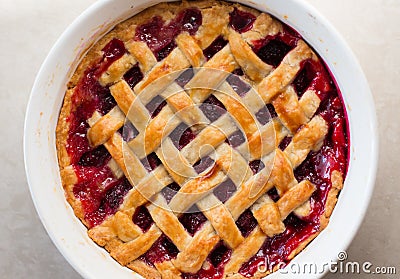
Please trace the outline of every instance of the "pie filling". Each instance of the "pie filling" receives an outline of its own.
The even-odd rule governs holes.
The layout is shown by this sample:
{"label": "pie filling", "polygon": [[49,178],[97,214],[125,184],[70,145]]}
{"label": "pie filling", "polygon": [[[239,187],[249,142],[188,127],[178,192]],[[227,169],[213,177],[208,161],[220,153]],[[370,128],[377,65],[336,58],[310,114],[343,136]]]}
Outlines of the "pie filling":
{"label": "pie filling", "polygon": [[[300,70],[291,84],[300,99],[308,89],[313,89],[321,101],[318,109],[315,114],[323,117],[328,125],[328,132],[319,150],[310,152],[307,157],[294,171],[295,178],[300,182],[307,179],[315,185],[316,189],[310,199],[311,212],[307,217],[299,217],[292,212],[284,221],[286,228],[284,232],[266,239],[257,253],[241,266],[239,273],[246,277],[254,275],[261,264],[272,270],[279,263],[281,267],[289,262],[289,255],[304,241],[320,230],[320,216],[324,213],[328,193],[332,187],[331,176],[335,170],[345,175],[347,170],[348,150],[348,129],[345,112],[339,91],[333,79],[322,62],[309,59],[302,62]],[[98,63],[87,69],[74,90],[72,98],[72,111],[68,118],[70,128],[67,141],[66,148],[78,180],[73,189],[74,196],[81,201],[86,223],[91,227],[101,224],[107,217],[116,213],[125,196],[132,187],[126,177],[116,178],[110,168],[111,155],[103,145],[93,148],[89,143],[87,135],[89,127],[88,120],[96,110],[105,116],[116,104],[108,86],[100,86],[99,79],[112,63],[122,57],[127,51],[122,41],[114,38],[103,49],[103,57]],[[158,15],[136,28],[135,40],[145,42],[159,62],[167,56],[176,48],[175,38],[184,31],[194,36],[202,24],[202,12],[196,8],[187,8],[179,13],[174,19],[166,22]],[[297,46],[301,36],[285,25],[282,32],[253,42],[253,50],[261,60],[274,68],[278,67],[286,55]],[[209,254],[202,268],[195,274],[183,273],[181,278],[221,278],[233,251],[221,240]],[[179,250],[166,235],[162,234],[146,253],[138,258],[153,267],[157,263],[176,258]],[[179,220],[188,233],[193,236],[200,230],[208,219],[194,205],[188,212],[179,216]],[[251,29],[256,19],[253,14],[235,8],[230,14],[229,26],[240,34]],[[199,108],[210,121],[214,122],[226,113],[227,109],[214,95],[210,95]],[[181,150],[197,137],[196,131],[184,124],[180,124],[169,136],[177,149]],[[235,222],[243,237],[249,236],[258,224],[250,210],[245,210]],[[147,232],[153,224],[152,218],[145,206],[139,206],[133,215],[132,220],[143,232]],[[227,201],[237,189],[234,183],[228,179],[213,190],[214,195],[223,203]],[[240,97],[244,97],[251,88],[238,77],[244,74],[238,69],[233,72],[238,76],[231,76],[226,80]],[[209,60],[228,44],[227,40],[220,35],[203,51],[205,58]],[[136,64],[122,76],[132,89],[143,79],[144,75]],[[264,125],[278,116],[273,105],[269,104],[256,113],[257,120]],[[152,118],[156,117],[167,103],[161,97],[157,97],[145,106]],[[149,173],[162,163],[154,152],[141,161]],[[240,146],[245,140],[244,134],[239,130],[228,137],[225,142],[233,148]],[[205,156],[194,165],[196,172],[201,173],[213,166],[215,160]],[[124,140],[130,141],[138,135],[136,128],[128,122],[120,132]],[[173,183],[163,189],[162,193],[168,204],[181,187],[177,184]],[[192,69],[188,69],[175,81],[182,87],[195,75]],[[265,167],[262,161],[254,160],[248,164],[255,175]],[[282,151],[291,143],[292,138],[287,136],[278,145]],[[272,188],[267,194],[274,201],[280,199],[276,189]]]}

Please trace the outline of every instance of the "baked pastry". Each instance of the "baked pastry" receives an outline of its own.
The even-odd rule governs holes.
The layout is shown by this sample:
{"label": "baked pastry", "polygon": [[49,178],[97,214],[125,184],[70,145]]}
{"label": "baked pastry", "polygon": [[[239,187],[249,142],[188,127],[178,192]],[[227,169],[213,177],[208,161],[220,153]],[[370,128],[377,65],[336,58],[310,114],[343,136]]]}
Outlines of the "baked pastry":
{"label": "baked pastry", "polygon": [[189,1],[156,5],[119,24],[92,47],[81,62],[69,82],[57,127],[57,148],[61,177],[66,196],[76,215],[87,226],[89,236],[99,245],[105,248],[116,261],[148,278],[260,278],[284,266],[326,227],[337,200],[347,171],[348,131],[345,111],[338,88],[323,62],[298,33],[269,15],[238,4],[214,1]]}

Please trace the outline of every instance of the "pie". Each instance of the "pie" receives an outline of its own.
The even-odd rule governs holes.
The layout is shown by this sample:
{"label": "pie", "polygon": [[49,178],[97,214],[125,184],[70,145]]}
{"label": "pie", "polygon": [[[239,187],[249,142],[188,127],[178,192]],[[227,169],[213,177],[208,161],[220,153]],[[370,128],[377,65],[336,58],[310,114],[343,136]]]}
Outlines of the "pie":
{"label": "pie", "polygon": [[297,32],[270,15],[236,3],[205,1],[162,3],[147,9],[119,24],[90,48],[69,80],[56,131],[60,175],[67,199],[77,216],[88,229],[88,234],[93,241],[108,251],[112,258],[146,278],[261,278],[285,266],[313,240],[327,225],[343,185],[348,163],[349,137],[345,108],[335,81],[322,60]]}

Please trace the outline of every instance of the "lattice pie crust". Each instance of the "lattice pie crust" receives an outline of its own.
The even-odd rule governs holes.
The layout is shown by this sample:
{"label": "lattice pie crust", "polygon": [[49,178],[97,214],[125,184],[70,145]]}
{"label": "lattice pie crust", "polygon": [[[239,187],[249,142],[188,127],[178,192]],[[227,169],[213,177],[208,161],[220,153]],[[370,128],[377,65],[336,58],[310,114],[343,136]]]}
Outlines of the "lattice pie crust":
{"label": "lattice pie crust", "polygon": [[[268,65],[255,52],[254,42],[283,32],[284,26],[269,15],[240,5],[209,0],[157,5],[120,24],[92,47],[79,66],[69,83],[57,128],[57,146],[61,176],[67,199],[77,215],[88,228],[88,234],[97,244],[105,248],[115,260],[147,278],[202,278],[201,272],[211,272],[210,256],[218,245],[223,245],[229,252],[214,278],[260,278],[279,268],[273,265],[269,271],[242,272],[243,265],[251,260],[268,240],[287,231],[285,220],[289,215],[305,219],[310,213],[314,204],[310,199],[319,186],[307,179],[297,180],[293,171],[304,162],[310,153],[320,150],[329,131],[329,123],[317,113],[322,100],[314,88],[308,88],[299,98],[293,83],[306,61],[319,61],[318,55],[300,38],[278,65]],[[77,108],[74,92],[90,67],[105,58],[103,48],[115,37],[124,43],[126,52],[107,67],[98,78],[98,83],[109,90],[117,105],[104,114],[97,110],[87,119],[88,127],[86,136],[92,149],[104,146],[112,158],[106,163],[115,179],[126,178],[133,187],[127,193],[116,210],[94,226],[87,219],[85,209],[73,188],[83,180],[77,173],[76,161],[70,153],[71,115]],[[161,60],[145,42],[135,39],[134,35],[137,27],[158,15],[166,22],[173,20],[181,11],[188,8],[201,10],[202,22],[195,33],[181,32],[176,35],[174,48]],[[330,175],[331,187],[326,196],[325,209],[320,213],[318,229],[300,240],[284,261],[289,261],[326,227],[343,183],[344,173],[334,169]],[[149,263],[144,255],[164,236],[174,245],[177,253]],[[207,220],[193,233],[188,231],[180,221],[181,214],[196,205]],[[255,16],[250,30],[238,31],[230,25],[230,16],[236,9]],[[181,124],[191,127],[196,137],[180,149],[169,136]],[[226,112],[214,121],[200,107],[211,95],[224,105]],[[245,95],[239,96],[229,79],[238,68],[244,73],[239,79],[252,86]],[[153,222],[145,230],[133,221],[136,211],[144,205]],[[255,226],[246,235],[237,224],[240,217],[247,210],[256,221]],[[235,186],[227,200],[222,200],[214,190],[228,180]],[[133,88],[123,76],[136,65],[143,77]],[[154,118],[146,107],[157,96],[165,100],[166,104]],[[256,114],[267,105],[273,108],[277,116],[262,124]],[[227,43],[209,58],[203,53],[219,37]],[[137,134],[134,139],[125,139],[121,132],[125,122],[135,126]],[[208,156],[214,163],[198,174],[194,166],[201,158]],[[143,161],[152,153],[162,162],[149,172]],[[225,140],[240,130],[245,141],[234,147]],[[174,182],[179,188],[169,200],[163,194],[163,189]],[[176,80],[186,69],[192,69],[192,77],[183,85]],[[248,163],[258,161],[264,167],[255,174]],[[278,148],[285,138],[292,138],[285,148]],[[279,196],[275,200],[268,194],[273,188]],[[197,273],[197,277],[188,276]]]}

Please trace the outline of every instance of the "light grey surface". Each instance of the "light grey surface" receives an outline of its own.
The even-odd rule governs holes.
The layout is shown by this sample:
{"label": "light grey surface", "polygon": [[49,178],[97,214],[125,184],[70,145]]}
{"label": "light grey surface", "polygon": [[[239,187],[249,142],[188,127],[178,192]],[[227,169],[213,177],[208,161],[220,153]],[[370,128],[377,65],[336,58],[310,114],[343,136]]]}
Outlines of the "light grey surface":
{"label": "light grey surface", "polygon": [[[39,67],[53,44],[67,26],[87,7],[95,0],[85,0],[53,1],[49,0],[0,0],[0,72],[0,120],[1,130],[0,159],[1,188],[0,201],[0,278],[81,278],[64,259],[52,243],[40,222],[31,200],[24,172],[22,144],[23,134],[23,120],[30,90]],[[400,192],[395,179],[400,176],[400,123],[399,119],[400,99],[400,12],[400,0],[307,0],[312,4],[333,23],[346,39],[358,58],[367,76],[375,99],[378,116],[380,139],[380,160],[376,186],[372,201],[364,222],[347,252],[351,261],[368,261],[377,266],[396,266],[398,275],[400,271],[400,223],[397,215],[400,211]],[[330,274],[324,278],[397,278],[400,276],[376,275],[344,275]]]}

